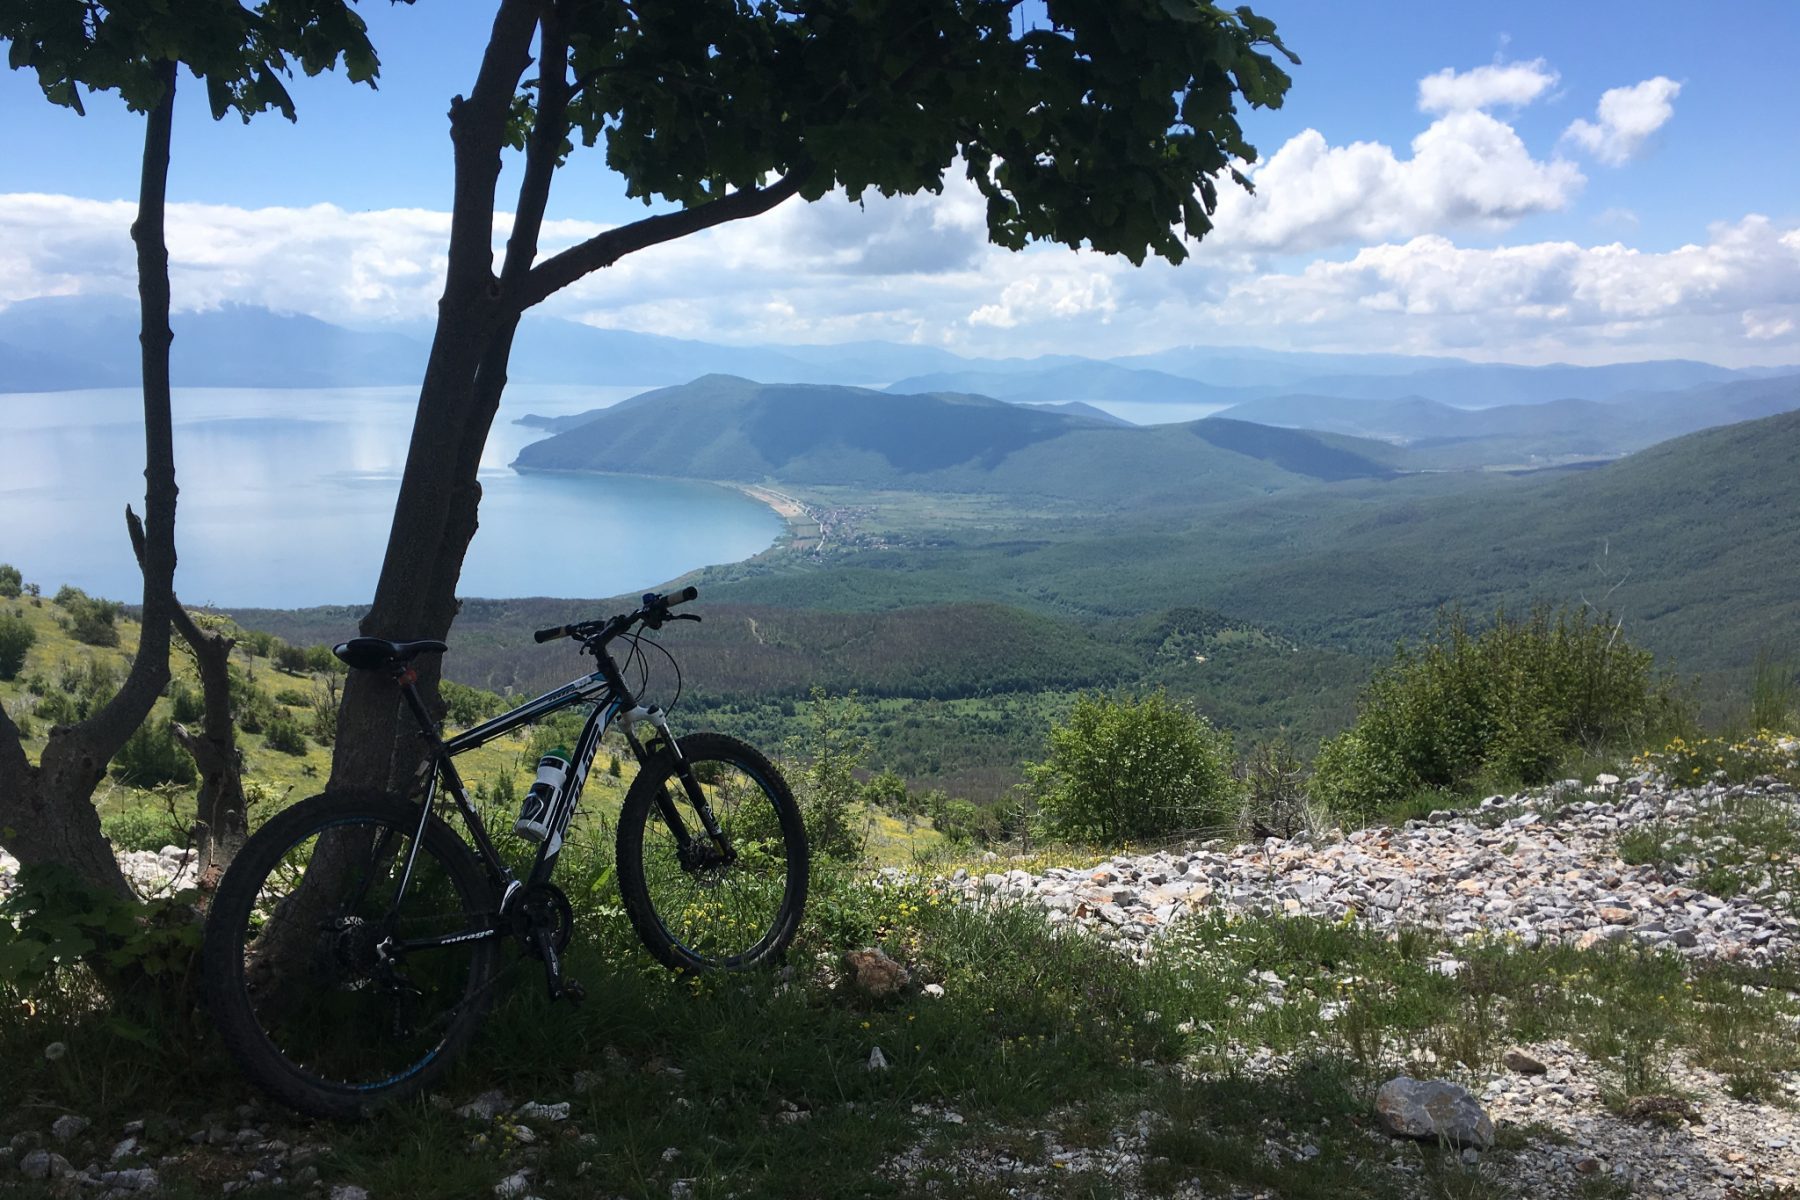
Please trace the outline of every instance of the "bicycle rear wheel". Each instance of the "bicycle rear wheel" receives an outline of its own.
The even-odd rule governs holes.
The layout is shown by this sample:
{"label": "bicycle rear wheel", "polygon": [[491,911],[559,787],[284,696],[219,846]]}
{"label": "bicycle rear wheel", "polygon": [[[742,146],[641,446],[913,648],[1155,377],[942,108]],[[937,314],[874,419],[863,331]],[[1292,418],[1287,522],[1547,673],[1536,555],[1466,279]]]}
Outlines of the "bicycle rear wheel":
{"label": "bicycle rear wheel", "polygon": [[[436,817],[429,820],[414,855],[419,809],[391,797],[325,794],[303,801],[272,818],[241,849],[213,898],[205,932],[204,975],[208,1001],[228,1050],[250,1078],[293,1108],[320,1117],[353,1117],[429,1086],[471,1037],[485,1004],[497,957],[497,939],[479,934],[493,923],[490,889],[468,847]],[[469,940],[425,944],[470,933]]]}
{"label": "bicycle rear wheel", "polygon": [[[802,820],[790,790],[774,766],[755,748],[722,734],[697,733],[679,740],[682,757],[692,766],[729,850],[714,847],[668,755],[659,755],[643,768],[622,805],[617,838],[617,871],[624,907],[650,953],[671,968],[742,970],[779,957],[796,933],[806,900],[809,855]],[[664,816],[663,804],[671,806],[690,837],[681,845]]]}

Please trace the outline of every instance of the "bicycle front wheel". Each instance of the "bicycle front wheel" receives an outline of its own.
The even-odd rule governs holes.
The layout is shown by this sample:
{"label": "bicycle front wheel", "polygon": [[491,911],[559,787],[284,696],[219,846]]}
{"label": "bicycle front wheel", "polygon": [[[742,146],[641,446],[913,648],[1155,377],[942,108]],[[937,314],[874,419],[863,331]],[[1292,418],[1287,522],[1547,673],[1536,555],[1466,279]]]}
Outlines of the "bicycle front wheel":
{"label": "bicycle front wheel", "polygon": [[[800,813],[789,788],[773,765],[752,746],[718,733],[698,733],[679,739],[680,756],[689,764],[717,824],[723,845],[712,840],[669,755],[658,755],[640,771],[622,806],[617,837],[617,872],[624,906],[641,939],[654,956],[672,969],[741,970],[778,958],[795,936],[804,907],[808,881],[808,850]],[[670,813],[686,833],[685,841],[673,831]]]}
{"label": "bicycle front wheel", "polygon": [[278,814],[248,840],[224,876],[212,901],[205,932],[204,973],[208,1002],[228,1051],[251,1079],[296,1110],[321,1117],[353,1117],[430,1085],[474,1033],[497,961],[490,890],[467,846],[435,816],[427,822],[420,840],[418,807],[388,797],[326,794],[303,801]]}

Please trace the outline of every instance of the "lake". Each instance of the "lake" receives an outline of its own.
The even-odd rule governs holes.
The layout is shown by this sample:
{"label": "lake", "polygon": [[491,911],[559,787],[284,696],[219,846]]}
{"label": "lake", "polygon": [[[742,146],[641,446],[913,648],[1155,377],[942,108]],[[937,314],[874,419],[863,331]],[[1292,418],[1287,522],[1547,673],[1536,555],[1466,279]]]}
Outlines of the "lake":
{"label": "lake", "polygon": [[[177,509],[178,593],[187,605],[278,607],[367,603],[373,593],[409,441],[416,387],[311,389],[175,389],[175,448],[180,496]],[[643,387],[510,386],[484,452],[479,530],[465,560],[459,595],[491,597],[546,596],[597,598],[651,588],[697,567],[748,558],[771,545],[783,527],[778,515],[734,490],[708,484],[634,477],[521,475],[507,467],[522,446],[546,434],[512,423],[524,413],[567,414],[617,403]],[[142,400],[134,388],[0,395],[0,556],[49,593],[66,582],[96,595],[137,603],[142,590],[122,520],[126,503],[143,513]]]}

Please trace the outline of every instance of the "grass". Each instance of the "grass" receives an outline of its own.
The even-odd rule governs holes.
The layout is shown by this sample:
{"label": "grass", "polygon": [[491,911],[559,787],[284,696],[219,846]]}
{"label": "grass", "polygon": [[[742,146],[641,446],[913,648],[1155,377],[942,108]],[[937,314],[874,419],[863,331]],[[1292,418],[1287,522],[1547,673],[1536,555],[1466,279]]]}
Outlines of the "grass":
{"label": "grass", "polygon": [[[1731,786],[1700,800],[1692,812],[1629,830],[1620,837],[1619,854],[1624,862],[1654,866],[1671,882],[1677,881],[1722,898],[1752,895],[1799,913],[1793,898],[1800,895],[1800,826],[1791,801],[1762,791]],[[1771,735],[1761,734],[1745,739],[1674,739],[1665,750],[1642,761],[1663,771],[1676,783],[1696,781],[1729,785],[1760,778],[1793,787],[1797,772],[1787,756],[1776,749]]]}
{"label": "grass", "polygon": [[[1666,1092],[1673,1056],[1725,1073],[1738,1095],[1785,1103],[1781,1082],[1800,1066],[1791,1031],[1800,979],[1613,946],[1585,952],[1498,939],[1454,949],[1466,966],[1452,979],[1429,968],[1446,944],[1425,933],[1392,939],[1349,925],[1297,920],[1194,918],[1148,966],[1130,968],[1098,941],[1052,928],[1031,908],[950,903],[923,883],[878,887],[858,871],[825,863],[792,962],[792,976],[675,977],[644,955],[609,895],[587,902],[570,969],[590,990],[585,1006],[547,1003],[533,965],[523,964],[445,1091],[454,1101],[495,1086],[517,1100],[572,1101],[574,1116],[523,1148],[502,1129],[465,1121],[424,1101],[392,1109],[368,1125],[324,1128],[261,1112],[258,1125],[292,1143],[329,1142],[319,1166],[327,1182],[358,1182],[383,1198],[483,1193],[524,1164],[564,1195],[584,1179],[612,1194],[663,1198],[683,1178],[695,1196],[923,1195],[935,1178],[978,1197],[1021,1186],[1047,1196],[1123,1195],[1127,1184],[1157,1195],[1192,1180],[1211,1190],[1256,1189],[1292,1196],[1390,1196],[1398,1161],[1429,1196],[1494,1196],[1507,1158],[1551,1134],[1503,1126],[1501,1144],[1472,1169],[1452,1156],[1372,1137],[1371,1096],[1381,1081],[1403,1070],[1479,1080],[1508,1046],[1562,1038],[1586,1052],[1619,1101]],[[0,1018],[0,1074],[10,1081],[0,1112],[0,1142],[70,1110],[95,1119],[96,1141],[65,1153],[103,1153],[125,1121],[156,1115],[147,1142],[177,1160],[162,1171],[171,1196],[210,1194],[251,1162],[185,1139],[255,1099],[200,1026],[149,1045],[126,1037],[72,972],[25,1007],[15,995]],[[880,943],[945,992],[940,1000],[915,991],[882,1005],[857,1000],[834,969],[844,949]],[[1106,1170],[1121,1143],[1145,1155],[1139,1183]],[[578,1091],[576,1072],[598,1072],[599,1086]],[[891,1065],[881,1072],[865,1065],[877,1045]],[[50,1040],[68,1047],[55,1062],[42,1054]]]}

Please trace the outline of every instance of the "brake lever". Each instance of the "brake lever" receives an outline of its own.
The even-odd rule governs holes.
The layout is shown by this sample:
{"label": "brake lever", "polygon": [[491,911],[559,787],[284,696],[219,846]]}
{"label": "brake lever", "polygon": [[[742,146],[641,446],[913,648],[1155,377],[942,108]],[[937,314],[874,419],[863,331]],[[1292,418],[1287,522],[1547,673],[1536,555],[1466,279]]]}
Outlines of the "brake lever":
{"label": "brake lever", "polygon": [[689,621],[700,622],[703,618],[698,614],[687,613],[689,614],[671,614],[664,619],[667,621]]}

